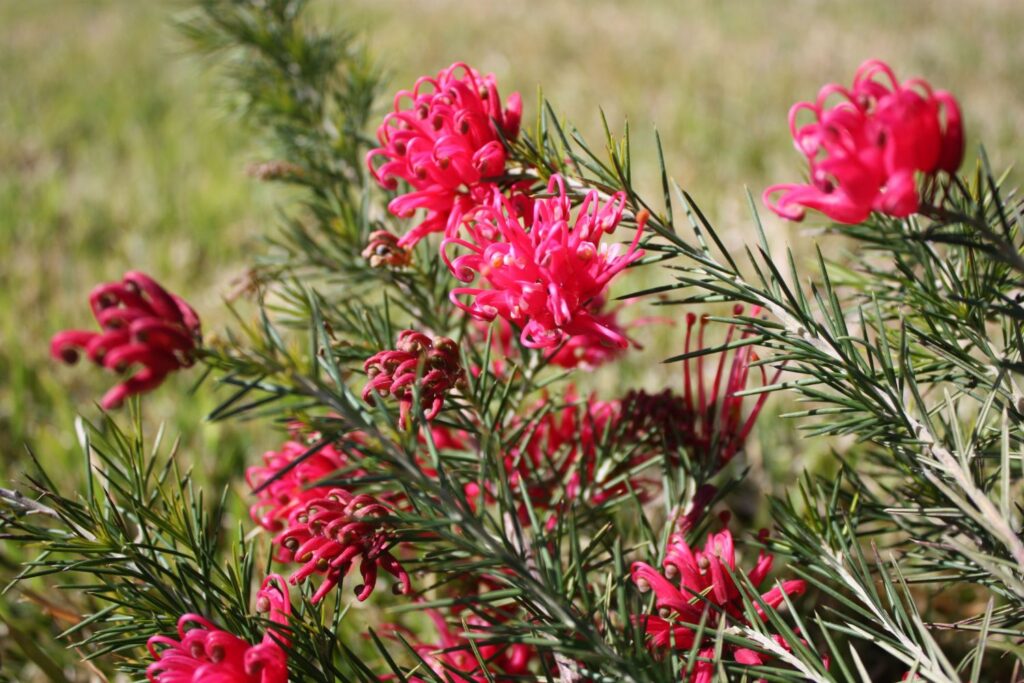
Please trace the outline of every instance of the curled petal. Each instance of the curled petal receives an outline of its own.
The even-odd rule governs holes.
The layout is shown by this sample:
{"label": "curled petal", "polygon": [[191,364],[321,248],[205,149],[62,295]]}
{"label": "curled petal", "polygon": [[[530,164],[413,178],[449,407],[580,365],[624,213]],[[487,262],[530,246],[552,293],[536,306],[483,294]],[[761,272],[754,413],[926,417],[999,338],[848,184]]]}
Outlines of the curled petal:
{"label": "curled petal", "polygon": [[916,176],[955,172],[963,159],[963,133],[959,107],[955,99],[945,91],[934,90],[924,79],[913,79],[900,84],[890,66],[878,60],[868,60],[857,70],[851,90],[835,84],[823,86],[815,103],[798,103],[789,110],[789,126],[797,149],[808,160],[810,181],[807,185],[785,184],[771,186],[762,194],[765,206],[787,220],[801,221],[807,208],[815,210],[840,223],[862,223],[873,210],[902,219],[918,211],[920,202]]}
{"label": "curled petal", "polygon": [[58,333],[51,339],[51,355],[66,362],[75,362],[82,350],[93,363],[117,372],[124,372],[129,366],[138,364],[143,366],[136,374],[109,390],[100,402],[107,409],[121,405],[128,396],[151,390],[160,384],[168,373],[191,365],[201,340],[200,322],[193,309],[181,299],[165,290],[151,278],[139,272],[128,272],[121,282],[100,284],[90,293],[90,306],[101,330],[99,333],[71,330]]}
{"label": "curled petal", "polygon": [[66,330],[53,336],[50,346],[51,357],[69,364],[77,362],[80,350],[84,349],[90,341],[96,337],[96,333],[78,330]]}

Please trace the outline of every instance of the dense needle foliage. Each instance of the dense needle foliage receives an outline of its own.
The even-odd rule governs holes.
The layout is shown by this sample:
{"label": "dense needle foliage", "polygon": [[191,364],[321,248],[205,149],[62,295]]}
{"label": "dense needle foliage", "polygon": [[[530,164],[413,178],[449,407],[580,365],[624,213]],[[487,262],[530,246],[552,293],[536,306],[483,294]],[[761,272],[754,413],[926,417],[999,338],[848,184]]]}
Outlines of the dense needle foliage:
{"label": "dense needle foliage", "polygon": [[[827,86],[815,103],[795,106],[790,132],[809,165],[808,185],[782,184],[765,191],[766,206],[791,220],[816,210],[839,222],[824,228],[815,264],[775,261],[752,200],[750,245],[730,253],[694,200],[660,167],[662,195],[641,197],[633,183],[629,133],[591,145],[544,100],[530,104],[467,64],[451,64],[394,95],[358,39],[317,29],[300,0],[207,0],[182,20],[181,31],[227,73],[246,122],[274,152],[253,174],[296,188],[283,225],[253,265],[232,326],[205,342],[192,308],[150,278],[134,272],[94,291],[88,302],[101,332],[66,330],[53,339],[53,356],[123,374],[105,406],[153,389],[171,372],[194,372],[222,401],[209,417],[282,432],[282,445],[240,473],[252,519],[233,518],[230,491],[205,491],[177,466],[174,446],[142,433],[141,400],[76,426],[87,474],[84,491],[59,490],[41,453],[18,490],[0,489],[0,534],[36,553],[17,578],[59,575],[63,587],[86,594],[93,611],[62,635],[98,667],[156,681],[408,681],[1018,680],[1024,656],[1023,398],[1017,380],[1024,367],[1020,201],[992,172],[984,151],[973,171],[963,171],[962,102],[919,79],[901,82],[880,62],[866,62],[849,87]],[[833,458],[834,477],[804,475],[784,497],[768,499],[772,529],[751,528],[749,512],[729,510],[746,474],[744,444],[774,391],[793,397],[807,408],[789,414],[813,440],[847,436],[858,445]],[[675,321],[681,391],[628,388],[602,399],[585,388],[589,370],[615,364],[643,342],[646,328]],[[943,624],[923,617],[922,604],[967,585],[983,596]],[[656,316],[629,317],[609,286],[633,307],[660,306]],[[836,260],[829,243],[856,243],[855,258]]]}

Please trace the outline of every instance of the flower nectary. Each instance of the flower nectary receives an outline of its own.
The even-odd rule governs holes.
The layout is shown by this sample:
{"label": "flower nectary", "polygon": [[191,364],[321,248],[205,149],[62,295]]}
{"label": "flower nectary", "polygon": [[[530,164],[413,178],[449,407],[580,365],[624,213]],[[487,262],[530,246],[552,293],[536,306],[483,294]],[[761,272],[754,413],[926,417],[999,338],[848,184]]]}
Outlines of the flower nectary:
{"label": "flower nectary", "polygon": [[[964,142],[960,110],[954,97],[948,92],[933,89],[924,79],[911,79],[901,84],[887,64],[873,59],[859,67],[851,89],[832,83],[822,88],[815,102],[799,102],[790,109],[790,127],[797,150],[807,158],[810,168],[810,184],[778,184],[764,190],[764,203],[781,217],[801,221],[807,209],[815,209],[840,223],[860,223],[874,211],[902,218],[919,211],[920,203],[917,175],[932,176],[940,172],[954,173],[962,162]],[[813,118],[802,126],[797,120],[806,112]]]}
{"label": "flower nectary", "polygon": [[400,247],[411,247],[429,233],[444,231],[452,214],[458,214],[489,198],[495,185],[491,180],[503,174],[506,166],[505,140],[513,140],[518,134],[522,105],[518,93],[512,93],[503,109],[494,76],[481,74],[463,63],[455,63],[434,77],[421,77],[410,91],[401,91],[395,96],[393,111],[388,113],[376,133],[381,146],[370,151],[366,160],[371,174],[380,185],[388,189],[396,189],[398,180],[405,181],[412,190],[393,199],[389,205],[390,213],[400,217],[411,217],[418,209],[426,212],[426,218],[401,238]]}
{"label": "flower nectary", "polygon": [[319,602],[342,581],[358,558],[363,583],[356,588],[357,599],[364,601],[375,588],[379,567],[398,579],[394,592],[409,594],[411,590],[409,575],[390,551],[396,542],[393,523],[394,511],[374,497],[364,494],[354,495],[342,489],[334,488],[321,498],[310,501],[293,512],[288,521],[286,530],[273,540],[277,551],[276,560],[285,563],[297,562],[304,565],[289,577],[290,583],[297,584],[316,574],[324,579],[311,598],[312,603]]}
{"label": "flower nectary", "polygon": [[66,330],[53,336],[50,347],[52,356],[67,363],[75,363],[82,352],[93,362],[115,372],[124,373],[133,367],[140,367],[132,375],[108,391],[100,402],[105,409],[117,408],[129,396],[149,391],[162,383],[170,372],[193,365],[195,353],[201,343],[200,321],[194,310],[182,299],[168,292],[151,278],[141,272],[127,272],[121,282],[101,284],[92,291],[89,298],[92,312],[102,331]]}
{"label": "flower nectary", "polygon": [[[644,254],[637,246],[648,216],[644,211],[638,215],[635,235],[630,246],[600,243],[603,236],[614,231],[622,219],[625,208],[625,194],[617,193],[603,204],[597,191],[588,192],[574,215],[562,176],[553,175],[547,188],[551,197],[535,200],[531,219],[525,220],[513,203],[496,191],[492,203],[476,207],[448,229],[441,251],[454,277],[467,284],[479,280],[476,287],[455,287],[450,295],[453,302],[477,320],[490,321],[500,317],[521,328],[521,341],[526,347],[552,349],[571,337],[582,335],[610,347],[627,348],[629,341],[621,330],[607,326],[593,310],[594,302],[602,299],[612,279]],[[452,258],[450,251],[463,251]]]}

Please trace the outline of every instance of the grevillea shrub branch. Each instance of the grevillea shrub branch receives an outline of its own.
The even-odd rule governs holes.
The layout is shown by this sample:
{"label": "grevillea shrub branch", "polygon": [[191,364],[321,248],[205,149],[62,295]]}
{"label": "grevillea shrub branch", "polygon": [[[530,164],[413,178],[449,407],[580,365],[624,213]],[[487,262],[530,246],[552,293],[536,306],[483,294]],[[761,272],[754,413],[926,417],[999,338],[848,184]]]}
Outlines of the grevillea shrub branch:
{"label": "grevillea shrub branch", "polygon": [[[661,166],[664,195],[660,204],[633,185],[628,136],[597,153],[544,102],[531,103],[470,64],[430,65],[410,89],[387,92],[367,53],[348,36],[321,32],[297,0],[207,1],[183,25],[197,45],[221,48],[251,129],[270,144],[253,177],[294,185],[297,199],[272,249],[235,292],[233,326],[202,341],[198,314],[183,300],[136,270],[94,291],[89,304],[100,330],[57,332],[50,349],[61,362],[81,357],[124,377],[77,426],[86,478],[81,491],[61,490],[42,452],[17,487],[0,487],[0,539],[36,550],[13,588],[37,605],[41,581],[59,583],[78,622],[65,637],[102,671],[161,683],[408,680],[416,682],[814,680],[1017,680],[1024,629],[1024,546],[1020,505],[1024,340],[1019,332],[1020,202],[994,179],[984,154],[975,178],[961,177],[966,120],[954,95],[874,60],[791,111],[788,131],[808,171],[807,184],[783,182],[763,190],[769,214],[823,223],[817,259],[780,262],[760,219],[751,222],[745,254],[729,252],[712,222]],[[249,457],[221,497],[195,465],[223,454],[149,447],[141,416],[166,377],[203,365],[199,391],[220,401],[210,413],[273,444]],[[643,346],[669,354],[667,365],[645,366]],[[859,248],[844,254],[832,234]],[[790,439],[782,419],[804,432]]]}

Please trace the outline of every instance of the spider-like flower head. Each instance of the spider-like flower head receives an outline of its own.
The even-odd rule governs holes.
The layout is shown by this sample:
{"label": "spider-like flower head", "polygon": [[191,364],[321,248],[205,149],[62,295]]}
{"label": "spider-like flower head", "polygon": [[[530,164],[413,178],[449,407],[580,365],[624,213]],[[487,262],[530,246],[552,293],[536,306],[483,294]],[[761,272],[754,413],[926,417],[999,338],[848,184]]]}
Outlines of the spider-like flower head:
{"label": "spider-like flower head", "polygon": [[[627,349],[617,345],[610,345],[600,338],[587,334],[569,336],[558,346],[546,350],[545,359],[549,364],[568,369],[592,370],[619,358]],[[474,319],[473,341],[484,342],[490,333],[492,353],[492,371],[499,376],[505,375],[507,359],[516,358],[518,349],[513,345],[513,334],[519,334],[506,319],[498,317],[492,324]],[[629,329],[656,320],[649,317],[623,324],[618,317],[623,306],[607,306],[604,297],[598,297],[588,306],[597,323],[617,335],[624,337],[632,348],[642,349],[641,344],[627,334]]]}
{"label": "spider-like flower head", "polygon": [[[788,117],[796,149],[809,160],[810,184],[778,184],[764,190],[764,203],[778,215],[791,220],[802,221],[806,209],[814,209],[841,223],[862,223],[873,210],[896,217],[905,217],[919,211],[920,202],[916,175],[933,176],[941,171],[952,174],[958,169],[963,157],[964,139],[959,107],[954,97],[946,91],[934,90],[924,79],[912,79],[900,84],[889,65],[877,60],[866,61],[858,70],[850,89],[834,83],[823,86],[815,102],[799,102],[792,107]],[[811,113],[812,120],[802,125],[797,121],[803,112]]]}
{"label": "spider-like flower head", "polygon": [[355,589],[358,600],[363,601],[371,594],[376,584],[378,569],[382,568],[398,580],[394,591],[407,594],[411,592],[410,577],[390,551],[395,543],[392,509],[372,496],[364,494],[354,495],[342,489],[336,488],[330,490],[324,497],[310,501],[292,513],[286,530],[273,540],[277,550],[276,560],[283,563],[297,562],[303,565],[288,578],[292,584],[298,584],[316,573],[324,578],[310,600],[314,603],[319,602],[344,579],[356,560],[360,560],[359,570],[364,582]]}
{"label": "spider-like flower head", "polygon": [[[737,568],[733,538],[728,530],[709,535],[703,549],[692,549],[682,534],[674,534],[670,539],[662,572],[643,562],[633,563],[631,570],[632,580],[641,592],[654,591],[657,614],[635,617],[645,627],[652,648],[663,649],[688,650],[693,647],[697,637],[696,626],[704,615],[706,626],[702,640],[698,645],[700,657],[709,657],[712,652],[717,625],[724,619],[730,624],[748,624],[740,588],[733,577],[741,571],[755,588],[761,587],[771,569],[774,558],[762,550],[753,569],[747,573]],[[786,580],[760,595],[761,600],[772,609],[782,604],[785,596],[802,594],[807,586],[803,580]],[[737,662],[750,665],[765,663],[765,655],[750,649],[726,644],[726,648]],[[768,618],[758,604],[754,609],[762,620]],[[708,669],[699,664],[694,668],[702,671]],[[696,676],[696,669],[692,681],[704,680]]]}
{"label": "spider-like flower head", "polygon": [[169,293],[151,278],[141,272],[127,272],[121,282],[101,284],[90,293],[89,302],[100,331],[68,330],[57,333],[51,340],[51,356],[67,363],[75,363],[82,352],[94,363],[118,373],[127,373],[130,368],[138,368],[132,375],[108,391],[100,401],[105,410],[119,407],[127,397],[148,391],[161,384],[170,372],[193,365],[195,352],[201,343],[200,321],[194,310],[182,299]]}
{"label": "spider-like flower head", "polygon": [[[178,639],[157,635],[148,639],[147,648],[155,661],[147,667],[147,678],[153,683],[288,683],[287,658],[281,644],[288,645],[288,639],[275,629],[268,629],[261,643],[254,646],[236,635],[219,628],[203,617],[196,614],[185,614],[178,621]],[[268,576],[257,596],[256,612],[266,613],[268,620],[275,624],[287,625],[291,609],[286,583],[277,574]]]}
{"label": "spider-like flower head", "polygon": [[380,351],[365,361],[364,368],[369,378],[362,393],[363,400],[373,405],[375,394],[381,396],[393,396],[399,401],[400,411],[399,425],[403,428],[407,425],[414,398],[414,387],[418,388],[421,406],[428,421],[434,419],[442,409],[446,394],[465,383],[465,373],[461,365],[457,344],[453,340],[443,337],[432,338],[412,330],[405,330],[399,333],[396,349]]}
{"label": "spider-like flower head", "polygon": [[503,109],[494,75],[482,75],[464,63],[455,63],[434,77],[423,77],[417,80],[411,91],[402,90],[395,96],[393,111],[387,114],[376,134],[381,145],[369,152],[366,161],[371,174],[380,185],[388,189],[397,189],[399,180],[405,181],[413,191],[398,196],[389,203],[389,212],[400,217],[410,217],[418,210],[424,210],[427,217],[399,240],[400,247],[411,247],[429,233],[444,231],[453,212],[457,214],[490,197],[495,184],[490,180],[504,174],[507,157],[503,140],[512,140],[518,135],[522,106],[519,93],[512,93]]}
{"label": "spider-like flower head", "polygon": [[[454,276],[465,284],[477,280],[477,286],[452,289],[451,301],[477,320],[490,321],[500,317],[520,327],[522,343],[527,347],[552,349],[571,337],[582,335],[609,347],[626,348],[630,342],[620,329],[608,326],[592,307],[602,299],[612,279],[644,254],[637,246],[648,216],[643,210],[638,216],[635,234],[629,246],[601,243],[602,236],[615,230],[624,215],[626,197],[618,192],[603,204],[597,191],[588,192],[573,218],[571,204],[562,176],[553,175],[548,186],[550,197],[533,202],[532,219],[526,222],[510,200],[496,192],[492,203],[476,207],[449,228],[441,250]],[[465,252],[450,259],[449,248]]]}
{"label": "spider-like flower head", "polygon": [[273,532],[280,532],[293,512],[313,500],[321,498],[329,492],[330,486],[314,486],[318,482],[350,465],[350,459],[339,445],[329,443],[303,458],[314,445],[316,440],[293,440],[286,441],[278,451],[267,451],[263,457],[264,464],[250,467],[246,471],[246,481],[256,493],[258,500],[250,509],[251,518],[263,528]]}
{"label": "spider-like flower head", "polygon": [[[732,459],[743,446],[767,398],[766,392],[757,396],[747,414],[743,410],[745,396],[738,395],[749,388],[751,365],[759,359],[750,345],[719,353],[712,379],[707,376],[705,345],[705,331],[709,316],[688,313],[686,319],[685,354],[698,354],[683,361],[683,395],[667,390],[654,394],[643,391],[630,391],[622,401],[622,416],[627,426],[623,433],[652,438],[658,443],[664,443],[669,452],[684,447],[691,456],[708,463],[717,469]],[[752,330],[730,323],[722,346],[748,339],[752,334]],[[768,384],[767,375],[763,367],[756,367],[762,385]],[[733,308],[733,315],[742,315],[745,309],[741,304]],[[749,314],[754,317],[759,315],[760,309],[754,306]]]}

